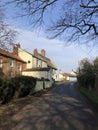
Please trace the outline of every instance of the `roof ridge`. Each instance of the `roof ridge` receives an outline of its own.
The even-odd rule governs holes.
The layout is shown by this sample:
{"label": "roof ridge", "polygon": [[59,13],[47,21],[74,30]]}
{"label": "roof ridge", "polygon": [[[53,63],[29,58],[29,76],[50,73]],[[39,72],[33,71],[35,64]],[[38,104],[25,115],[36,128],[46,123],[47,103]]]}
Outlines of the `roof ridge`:
{"label": "roof ridge", "polygon": [[24,61],[20,58],[20,57],[15,55],[15,54],[12,53],[14,52],[11,52],[4,50],[0,48],[0,54],[4,55],[11,58],[15,59],[19,61],[26,62]]}

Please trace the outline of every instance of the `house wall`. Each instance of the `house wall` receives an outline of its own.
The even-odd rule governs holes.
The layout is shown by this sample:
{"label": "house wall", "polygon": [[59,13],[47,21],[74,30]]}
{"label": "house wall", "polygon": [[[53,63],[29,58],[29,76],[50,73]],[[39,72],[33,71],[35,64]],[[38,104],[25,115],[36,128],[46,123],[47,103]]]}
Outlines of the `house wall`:
{"label": "house wall", "polygon": [[[38,68],[36,67],[41,68],[47,68],[48,67],[46,58],[41,55],[38,55],[37,49],[34,50],[34,56],[31,54],[25,51],[20,48],[18,48],[18,56],[22,58],[21,59],[25,61],[27,64],[27,68],[26,69]],[[52,81],[53,71],[52,67],[48,72],[46,71],[23,71],[22,74],[23,75],[31,76],[36,77],[41,79],[43,76],[46,80],[46,78]],[[45,54],[44,50],[42,50],[43,52],[43,54]]]}
{"label": "house wall", "polygon": [[64,80],[65,80],[69,81],[70,79],[70,77],[68,76],[64,76]]}
{"label": "house wall", "polygon": [[0,59],[2,59],[2,67],[1,68],[4,74],[7,74],[8,72],[8,58],[1,55],[0,54]]}
{"label": "house wall", "polygon": [[35,77],[40,79],[44,77],[46,79],[48,79],[48,72],[46,71],[27,71],[29,72],[24,71],[23,73],[22,71],[22,75]]}
{"label": "house wall", "polygon": [[53,80],[53,69],[51,67],[48,73],[48,78],[50,81]]}
{"label": "house wall", "polygon": [[60,73],[55,73],[53,77],[55,81],[63,81],[64,80],[64,76]]}
{"label": "house wall", "polygon": [[42,60],[38,59],[34,57],[33,58],[33,67],[41,67],[42,68],[47,67],[47,63]]}
{"label": "house wall", "polygon": [[33,62],[32,55],[25,51],[19,48],[18,49],[18,56],[22,58],[21,59],[25,61],[27,63],[26,68],[27,69],[34,67],[33,66]]}
{"label": "house wall", "polygon": [[35,67],[43,67],[41,68],[46,67],[47,67],[47,63],[42,60],[39,59],[35,57],[33,57],[33,55],[19,48],[18,49],[18,56],[22,58],[21,59],[25,61],[27,64],[27,69],[29,69]]}
{"label": "house wall", "polygon": [[[17,74],[21,74],[21,71],[24,70],[26,65],[23,63],[12,58],[7,57],[2,55],[0,55],[0,59],[2,59],[2,67],[1,68],[4,74],[7,76],[13,77],[14,76]],[[13,66],[10,65],[10,60],[14,61],[13,62]],[[21,67],[21,69],[18,68],[19,64]]]}

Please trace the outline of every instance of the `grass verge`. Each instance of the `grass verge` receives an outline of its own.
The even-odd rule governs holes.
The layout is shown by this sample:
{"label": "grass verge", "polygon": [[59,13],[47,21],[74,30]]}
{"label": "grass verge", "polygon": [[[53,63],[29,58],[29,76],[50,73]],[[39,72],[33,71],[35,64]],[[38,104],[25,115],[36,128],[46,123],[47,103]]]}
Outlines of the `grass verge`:
{"label": "grass verge", "polygon": [[83,87],[80,87],[80,92],[86,96],[92,104],[94,107],[98,109],[98,96],[97,96],[91,91],[90,91],[87,89]]}
{"label": "grass verge", "polygon": [[81,92],[86,96],[93,102],[98,104],[98,98],[93,92],[88,90],[88,89],[81,87],[80,88],[80,92]]}

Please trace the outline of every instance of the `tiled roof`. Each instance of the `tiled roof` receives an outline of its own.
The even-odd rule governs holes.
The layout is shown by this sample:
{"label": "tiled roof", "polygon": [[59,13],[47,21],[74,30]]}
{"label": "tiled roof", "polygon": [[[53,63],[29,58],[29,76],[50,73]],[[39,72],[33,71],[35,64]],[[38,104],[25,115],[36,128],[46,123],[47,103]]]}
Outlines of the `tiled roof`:
{"label": "tiled roof", "polygon": [[48,66],[56,70],[57,70],[57,67],[53,64],[51,60],[50,59],[48,60],[47,61]]}
{"label": "tiled roof", "polygon": [[57,67],[53,64],[51,60],[45,56],[44,56],[41,54],[37,52],[37,54],[35,55],[28,52],[24,50],[24,51],[28,53],[34,57],[47,63],[48,67],[52,68],[56,70],[57,70]]}
{"label": "tiled roof", "polygon": [[[46,62],[46,58],[39,54],[37,55],[31,55],[34,57],[45,62]],[[42,58],[41,59],[41,57],[42,57]]]}
{"label": "tiled roof", "polygon": [[46,60],[47,64],[49,67],[54,69],[57,70],[57,68],[52,62],[49,58],[46,57],[41,55],[41,54],[38,53],[36,56],[37,57],[42,57],[44,60],[45,62]]}
{"label": "tiled roof", "polygon": [[[45,57],[38,53],[39,54],[35,55],[29,52],[24,50],[26,52],[36,58],[45,62],[46,62],[46,61]],[[41,59],[41,57],[42,57],[42,58]]]}
{"label": "tiled roof", "polygon": [[13,53],[0,49],[0,54],[7,57],[12,58],[19,61],[26,63],[26,62],[22,60],[19,56],[13,55]]}
{"label": "tiled roof", "polygon": [[68,73],[63,73],[63,76],[75,77],[76,77],[76,75]]}

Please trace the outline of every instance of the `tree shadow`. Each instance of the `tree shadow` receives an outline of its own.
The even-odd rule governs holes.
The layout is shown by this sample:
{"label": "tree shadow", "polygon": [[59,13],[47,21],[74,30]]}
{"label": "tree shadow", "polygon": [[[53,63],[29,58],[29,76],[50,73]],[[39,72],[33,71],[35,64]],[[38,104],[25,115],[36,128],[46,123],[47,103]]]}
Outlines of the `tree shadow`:
{"label": "tree shadow", "polygon": [[58,87],[53,88],[51,91],[45,94],[41,97],[36,97],[36,101],[35,101],[32,103],[30,102],[23,107],[16,113],[14,113],[8,118],[5,117],[2,122],[4,122],[1,124],[0,122],[1,128],[0,130],[9,130],[7,129],[14,130],[90,130],[95,129],[93,130],[98,130],[98,124],[97,119],[98,119],[94,112],[89,103],[78,91],[77,87],[70,86],[69,83],[67,84],[58,85]]}

